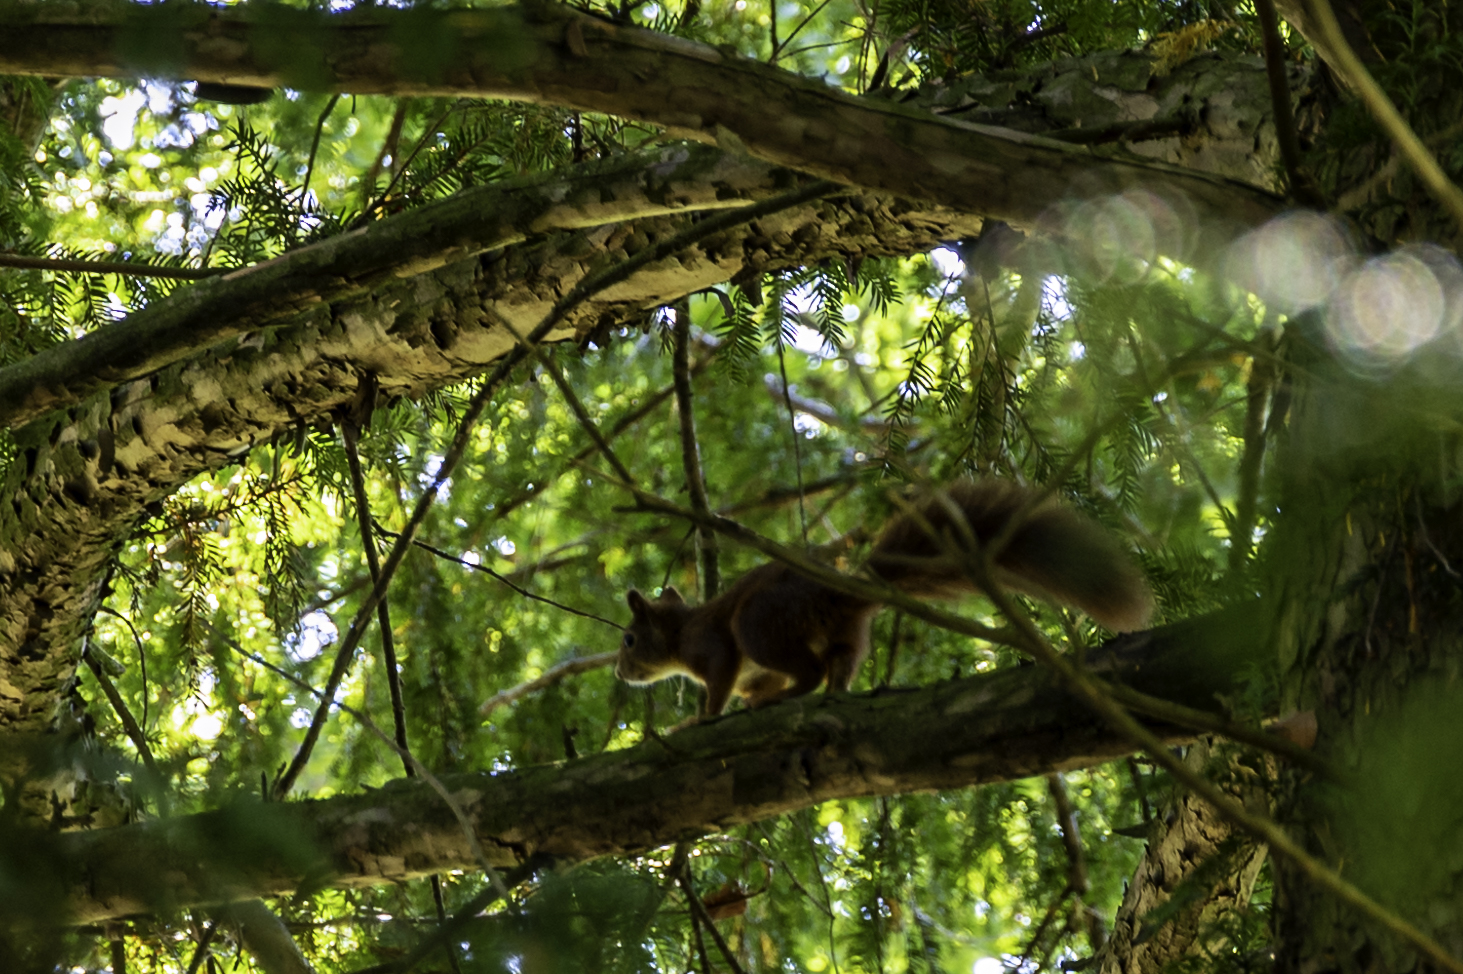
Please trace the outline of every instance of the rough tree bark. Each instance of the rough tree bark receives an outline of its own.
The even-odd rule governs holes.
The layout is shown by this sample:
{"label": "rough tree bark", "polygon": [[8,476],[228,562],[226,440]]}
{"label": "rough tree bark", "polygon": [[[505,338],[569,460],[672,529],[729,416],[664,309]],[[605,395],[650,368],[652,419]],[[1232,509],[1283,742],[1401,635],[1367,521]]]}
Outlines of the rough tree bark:
{"label": "rough tree bark", "polygon": [[[701,141],[833,181],[940,204],[1014,223],[1033,223],[1052,201],[1052,188],[1083,184],[1087,196],[1138,187],[1186,198],[1204,224],[1220,227],[1258,222],[1273,212],[1274,200],[1239,176],[1216,179],[1201,170],[1104,156],[1016,131],[958,122],[883,98],[856,98],[824,84],[696,43],[618,24],[556,4],[535,2],[505,9],[449,12],[358,10],[348,15],[300,16],[288,23],[200,8],[158,18],[143,7],[100,9],[85,17],[24,3],[5,8],[10,26],[0,43],[0,73],[24,75],[155,76],[270,87],[284,85],[359,93],[469,95],[552,104],[651,122],[682,138]],[[1152,73],[1135,64],[1102,78],[1106,57],[1066,67],[1092,79],[1070,89],[1098,93],[1085,104],[1103,117],[1134,106],[1134,99],[1113,98],[1140,76],[1145,90]],[[1260,112],[1269,100],[1221,97],[1225,108]],[[433,58],[417,57],[401,40],[418,44],[431,35]],[[1162,103],[1151,96],[1136,107],[1154,115]],[[167,50],[166,57],[142,60],[143,50]],[[1259,133],[1258,124],[1232,136]],[[146,35],[146,48],[131,40]]]}
{"label": "rough tree bark", "polygon": [[[1099,974],[1157,974],[1186,959],[1197,959],[1216,966],[1229,945],[1223,921],[1231,910],[1248,906],[1267,849],[1236,828],[1206,802],[1189,792],[1175,794],[1152,823],[1150,840],[1114,920],[1113,931],[1097,959]],[[1225,790],[1254,810],[1269,813],[1265,780],[1252,775],[1229,754],[1224,763],[1231,771]],[[1201,740],[1191,746],[1185,762],[1199,773],[1213,773],[1208,766],[1214,751],[1209,742]]]}
{"label": "rough tree bark", "polygon": [[[1022,666],[915,690],[799,698],[765,710],[738,712],[632,748],[514,772],[450,776],[443,782],[467,815],[490,862],[497,868],[517,867],[535,856],[565,863],[640,852],[839,798],[961,787],[1086,767],[1128,752],[1132,745],[1085,713],[1045,670]],[[401,779],[382,790],[319,801],[244,804],[201,815],[36,838],[73,867],[56,881],[61,903],[36,901],[37,910],[61,909],[72,922],[88,922],[162,909],[290,892],[302,883],[365,886],[477,866],[464,831],[441,797],[419,779]],[[1260,660],[1244,653],[1247,610],[1119,638],[1092,655],[1093,668],[1140,690],[1169,694],[1181,703],[1211,710],[1243,683],[1242,672]],[[1189,739],[1182,729],[1159,725],[1157,731],[1172,744]]]}

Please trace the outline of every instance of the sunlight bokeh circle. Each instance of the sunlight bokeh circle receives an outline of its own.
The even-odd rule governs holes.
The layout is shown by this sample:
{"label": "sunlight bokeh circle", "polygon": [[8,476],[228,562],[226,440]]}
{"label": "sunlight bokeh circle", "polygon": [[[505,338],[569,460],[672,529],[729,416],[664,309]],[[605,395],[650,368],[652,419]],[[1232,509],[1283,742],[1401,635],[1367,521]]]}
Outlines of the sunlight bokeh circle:
{"label": "sunlight bokeh circle", "polygon": [[1448,303],[1442,284],[1428,263],[1407,250],[1369,259],[1347,276],[1338,289],[1327,318],[1327,332],[1342,351],[1374,359],[1395,360],[1409,355],[1438,336],[1444,325]]}
{"label": "sunlight bokeh circle", "polygon": [[1356,260],[1347,234],[1337,221],[1325,215],[1308,211],[1298,211],[1282,215],[1242,237],[1231,250],[1228,263],[1230,277],[1255,294],[1273,310],[1290,315],[1323,305],[1330,299]]}

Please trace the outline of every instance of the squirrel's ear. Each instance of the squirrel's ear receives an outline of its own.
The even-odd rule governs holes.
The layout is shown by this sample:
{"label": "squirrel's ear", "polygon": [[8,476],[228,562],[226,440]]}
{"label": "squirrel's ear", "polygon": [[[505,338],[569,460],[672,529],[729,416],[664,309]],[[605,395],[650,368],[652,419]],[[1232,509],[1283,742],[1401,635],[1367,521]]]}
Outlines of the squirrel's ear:
{"label": "squirrel's ear", "polygon": [[675,587],[667,585],[662,589],[661,600],[672,603],[684,604],[683,598]]}
{"label": "squirrel's ear", "polygon": [[648,605],[647,601],[641,593],[635,589],[630,589],[627,594],[627,602],[637,620],[646,617],[648,613]]}

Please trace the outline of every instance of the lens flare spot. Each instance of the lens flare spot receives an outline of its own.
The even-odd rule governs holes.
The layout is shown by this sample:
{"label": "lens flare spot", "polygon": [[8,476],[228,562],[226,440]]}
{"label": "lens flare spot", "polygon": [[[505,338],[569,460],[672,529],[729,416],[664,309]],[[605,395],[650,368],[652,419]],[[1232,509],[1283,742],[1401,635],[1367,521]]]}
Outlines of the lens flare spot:
{"label": "lens flare spot", "polygon": [[1332,338],[1343,351],[1376,359],[1393,360],[1405,357],[1436,338],[1443,327],[1448,301],[1436,274],[1427,264],[1412,253],[1402,251],[1369,260],[1346,277],[1339,288],[1327,319],[1327,328]]}
{"label": "lens flare spot", "polygon": [[1283,215],[1241,238],[1230,252],[1228,265],[1231,278],[1257,295],[1273,310],[1290,315],[1326,304],[1355,260],[1347,235],[1337,222],[1322,214],[1300,211]]}

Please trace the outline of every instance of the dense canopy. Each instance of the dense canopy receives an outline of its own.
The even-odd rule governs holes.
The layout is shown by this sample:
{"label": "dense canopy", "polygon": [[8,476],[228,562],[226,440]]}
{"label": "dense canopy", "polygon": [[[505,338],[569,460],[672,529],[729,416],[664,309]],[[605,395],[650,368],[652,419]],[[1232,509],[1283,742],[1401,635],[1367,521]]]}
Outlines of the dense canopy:
{"label": "dense canopy", "polygon": [[[1462,971],[1459,734],[1463,266],[1456,257],[1463,14],[1421,1],[1254,0],[767,0],[563,6],[6,3],[0,20],[0,971],[975,971]],[[691,679],[629,687],[612,675],[630,588],[706,600],[767,559],[885,604],[851,689],[709,716]],[[974,477],[1024,484],[1033,510],[1052,498],[1095,523],[1139,565],[1157,604],[1150,630],[1115,636],[1078,611],[1005,588],[980,553],[943,566],[989,591],[936,603],[889,591],[860,567],[882,525],[943,485]]]}

